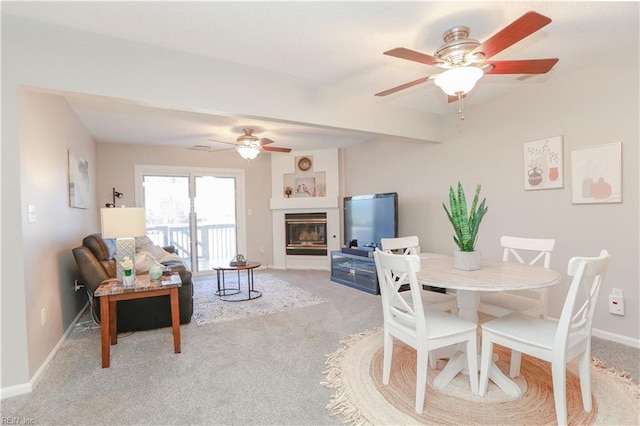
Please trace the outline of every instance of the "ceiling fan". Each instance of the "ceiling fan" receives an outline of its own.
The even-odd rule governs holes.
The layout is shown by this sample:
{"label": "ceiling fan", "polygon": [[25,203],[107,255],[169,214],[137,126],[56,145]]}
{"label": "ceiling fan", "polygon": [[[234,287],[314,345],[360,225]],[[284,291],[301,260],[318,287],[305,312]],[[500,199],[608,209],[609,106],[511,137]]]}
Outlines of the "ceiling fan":
{"label": "ceiling fan", "polygon": [[558,58],[525,60],[488,61],[488,59],[551,23],[551,19],[538,13],[532,11],[525,14],[482,43],[469,38],[470,28],[463,26],[452,27],[443,34],[444,44],[435,51],[434,56],[400,47],[385,51],[383,54],[436,67],[444,71],[438,74],[433,74],[375,94],[377,96],[386,96],[431,80],[443,90],[449,97],[449,102],[458,101],[459,105],[458,112],[463,120],[462,109],[462,100],[484,74],[543,74],[547,72],[558,62]]}
{"label": "ceiling fan", "polygon": [[208,139],[211,141],[227,144],[234,145],[237,152],[244,158],[248,160],[255,159],[260,152],[260,151],[281,152],[287,153],[291,151],[291,148],[268,146],[275,142],[267,138],[262,138],[260,139],[252,133],[256,130],[252,128],[242,128],[244,134],[237,137],[237,142],[229,142],[212,139]]}

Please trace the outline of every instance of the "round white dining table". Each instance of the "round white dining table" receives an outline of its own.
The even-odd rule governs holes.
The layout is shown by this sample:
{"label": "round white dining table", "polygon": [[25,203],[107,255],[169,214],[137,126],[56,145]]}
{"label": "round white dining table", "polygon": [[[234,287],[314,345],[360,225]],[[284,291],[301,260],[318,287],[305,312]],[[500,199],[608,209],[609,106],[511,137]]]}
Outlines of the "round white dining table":
{"label": "round white dining table", "polygon": [[[561,275],[557,272],[540,266],[486,259],[481,260],[481,269],[473,271],[465,271],[454,268],[454,261],[452,257],[421,258],[421,268],[417,275],[418,282],[423,285],[456,290],[456,295],[458,306],[458,316],[465,319],[478,323],[478,309],[480,292],[510,291],[534,289],[553,286],[561,282]],[[434,380],[433,385],[436,390],[444,388],[458,373],[466,368],[466,356],[462,353],[458,353],[450,359],[445,367]],[[515,397],[521,397],[520,387],[503,373],[496,365],[492,363],[489,378],[506,393]]]}

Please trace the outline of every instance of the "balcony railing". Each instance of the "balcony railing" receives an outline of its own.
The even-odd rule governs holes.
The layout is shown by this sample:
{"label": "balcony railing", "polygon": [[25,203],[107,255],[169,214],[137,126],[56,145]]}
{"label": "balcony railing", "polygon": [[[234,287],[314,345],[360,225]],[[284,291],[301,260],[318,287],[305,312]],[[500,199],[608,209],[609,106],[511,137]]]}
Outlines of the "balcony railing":
{"label": "balcony railing", "polygon": [[235,224],[214,225],[199,224],[197,230],[197,258],[198,268],[196,269],[191,263],[192,256],[189,229],[189,225],[165,225],[147,226],[147,235],[157,246],[174,246],[177,254],[185,260],[194,272],[209,270],[211,265],[215,263],[228,262],[237,254],[237,246]]}

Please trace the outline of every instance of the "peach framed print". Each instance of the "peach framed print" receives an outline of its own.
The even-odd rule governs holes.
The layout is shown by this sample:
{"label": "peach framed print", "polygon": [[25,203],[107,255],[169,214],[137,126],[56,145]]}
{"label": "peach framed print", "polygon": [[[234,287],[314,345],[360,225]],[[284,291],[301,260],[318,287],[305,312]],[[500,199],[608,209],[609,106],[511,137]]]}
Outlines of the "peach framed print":
{"label": "peach framed print", "polygon": [[564,184],[563,155],[563,140],[562,136],[559,136],[550,138],[524,143],[524,189],[529,190],[548,189],[563,188]]}
{"label": "peach framed print", "polygon": [[572,181],[572,203],[577,204],[602,203],[622,203],[622,189],[621,142],[617,142],[573,151],[571,153]]}

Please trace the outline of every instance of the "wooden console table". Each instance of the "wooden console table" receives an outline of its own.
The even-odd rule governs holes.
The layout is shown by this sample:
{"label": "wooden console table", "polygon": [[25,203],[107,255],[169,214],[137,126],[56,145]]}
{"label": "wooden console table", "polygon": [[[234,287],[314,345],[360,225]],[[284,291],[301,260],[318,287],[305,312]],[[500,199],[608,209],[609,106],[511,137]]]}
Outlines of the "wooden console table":
{"label": "wooden console table", "polygon": [[135,285],[130,287],[123,286],[121,282],[116,280],[111,280],[99,286],[94,293],[94,297],[100,297],[102,368],[110,368],[110,345],[117,345],[117,316],[116,301],[170,295],[174,353],[181,353],[178,289],[182,284],[180,276],[176,274],[171,276],[168,281],[150,281],[148,274],[135,276]]}

